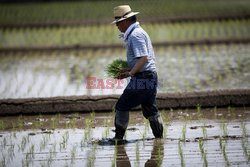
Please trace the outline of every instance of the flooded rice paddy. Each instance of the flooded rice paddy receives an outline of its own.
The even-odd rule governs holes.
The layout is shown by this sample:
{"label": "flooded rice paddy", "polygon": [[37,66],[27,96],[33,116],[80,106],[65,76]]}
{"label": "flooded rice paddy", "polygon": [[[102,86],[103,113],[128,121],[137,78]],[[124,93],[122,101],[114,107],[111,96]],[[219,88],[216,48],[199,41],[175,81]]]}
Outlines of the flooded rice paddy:
{"label": "flooded rice paddy", "polygon": [[86,114],[78,113],[67,115],[60,114],[54,115],[48,115],[0,117],[0,126],[1,130],[0,137],[0,161],[1,166],[71,166],[146,166],[150,167],[161,166],[249,166],[250,154],[249,136],[250,132],[250,108],[234,108],[230,107],[222,109],[203,109],[199,107],[195,110],[162,110],[161,112],[164,122],[164,139],[154,139],[148,121],[143,118],[141,112],[130,112],[130,120],[125,139],[123,144],[116,145],[108,139],[114,136],[113,113],[94,113]]}
{"label": "flooded rice paddy", "polygon": [[[94,77],[97,79],[103,79],[105,85],[107,77],[105,70],[106,65],[110,63],[115,59],[121,58],[126,59],[125,53],[125,49],[104,49],[95,51],[91,50],[60,51],[40,52],[16,52],[0,53],[0,98],[17,98],[40,97],[79,95],[96,95],[121,94],[128,81],[124,80],[122,88],[116,89],[118,85],[113,89],[87,89],[87,77]],[[157,68],[159,79],[159,87],[158,92],[186,92],[229,89],[242,89],[250,87],[250,48],[249,44],[234,44],[230,45],[225,45],[173,47],[155,48]]]}

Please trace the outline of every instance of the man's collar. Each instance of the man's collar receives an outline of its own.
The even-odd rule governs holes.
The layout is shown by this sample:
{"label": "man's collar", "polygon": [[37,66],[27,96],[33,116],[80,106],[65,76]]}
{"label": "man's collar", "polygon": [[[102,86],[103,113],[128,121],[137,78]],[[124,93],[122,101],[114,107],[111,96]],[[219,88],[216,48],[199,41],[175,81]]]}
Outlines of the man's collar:
{"label": "man's collar", "polygon": [[139,22],[134,22],[136,23],[131,24],[125,32],[124,35],[124,40],[127,40],[127,38],[130,33],[135,27],[139,25]]}

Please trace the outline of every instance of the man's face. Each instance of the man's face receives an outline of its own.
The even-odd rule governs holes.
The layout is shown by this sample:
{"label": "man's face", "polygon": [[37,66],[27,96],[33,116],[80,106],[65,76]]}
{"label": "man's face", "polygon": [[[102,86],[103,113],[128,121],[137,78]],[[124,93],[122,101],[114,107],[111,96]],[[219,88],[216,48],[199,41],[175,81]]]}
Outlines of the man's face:
{"label": "man's face", "polygon": [[122,20],[122,21],[116,23],[116,25],[121,32],[125,32],[127,28],[126,24],[126,20]]}

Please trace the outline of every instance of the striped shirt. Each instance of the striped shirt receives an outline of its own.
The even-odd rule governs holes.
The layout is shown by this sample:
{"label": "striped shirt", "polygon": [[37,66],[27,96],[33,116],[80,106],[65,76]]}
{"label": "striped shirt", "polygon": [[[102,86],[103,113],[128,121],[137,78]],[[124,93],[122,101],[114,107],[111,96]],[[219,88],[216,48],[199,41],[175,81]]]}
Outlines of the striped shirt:
{"label": "striped shirt", "polygon": [[133,67],[141,56],[147,56],[148,60],[148,61],[143,67],[140,71],[140,72],[147,71],[156,71],[155,61],[155,57],[154,52],[151,41],[148,35],[141,27],[138,22],[136,22],[129,27],[125,33],[125,40],[127,52],[127,61],[130,68],[134,68]]}

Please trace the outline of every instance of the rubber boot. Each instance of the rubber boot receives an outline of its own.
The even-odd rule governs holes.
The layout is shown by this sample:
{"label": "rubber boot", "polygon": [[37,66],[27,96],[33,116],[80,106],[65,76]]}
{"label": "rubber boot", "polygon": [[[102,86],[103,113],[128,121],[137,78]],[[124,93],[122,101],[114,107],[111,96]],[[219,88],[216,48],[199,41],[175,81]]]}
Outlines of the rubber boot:
{"label": "rubber boot", "polygon": [[115,131],[115,135],[114,139],[121,140],[122,140],[125,134],[125,131],[127,130],[125,130],[121,127],[118,125],[114,126],[116,127]]}
{"label": "rubber boot", "polygon": [[160,115],[154,115],[156,116],[152,116],[148,118],[149,122],[150,122],[150,126],[152,130],[153,134],[155,137],[156,138],[162,138],[163,136],[163,128],[162,119]]}
{"label": "rubber boot", "polygon": [[129,112],[127,111],[120,111],[116,110],[115,121],[115,137],[113,138],[120,140],[122,140],[125,134],[126,129],[127,129],[129,117]]}

